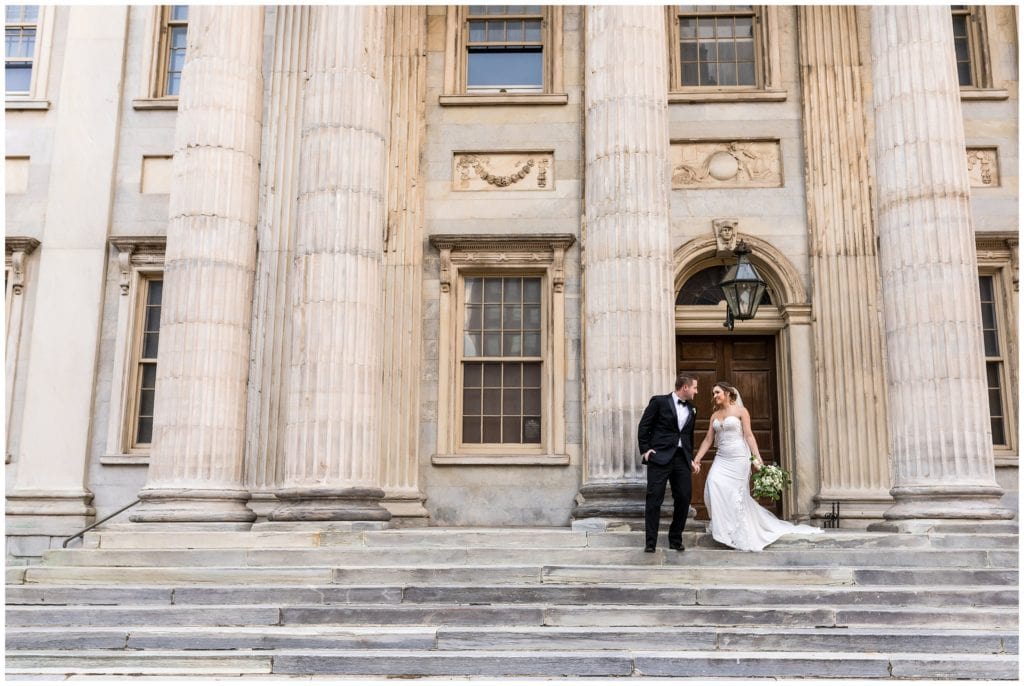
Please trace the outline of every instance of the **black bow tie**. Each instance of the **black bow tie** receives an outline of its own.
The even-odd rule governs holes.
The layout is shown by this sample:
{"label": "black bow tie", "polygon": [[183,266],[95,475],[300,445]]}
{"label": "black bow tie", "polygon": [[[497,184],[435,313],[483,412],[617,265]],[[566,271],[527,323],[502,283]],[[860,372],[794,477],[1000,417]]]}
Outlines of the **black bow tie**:
{"label": "black bow tie", "polygon": [[688,401],[684,401],[680,399],[677,399],[677,402],[682,405],[684,406],[688,406],[689,405]]}

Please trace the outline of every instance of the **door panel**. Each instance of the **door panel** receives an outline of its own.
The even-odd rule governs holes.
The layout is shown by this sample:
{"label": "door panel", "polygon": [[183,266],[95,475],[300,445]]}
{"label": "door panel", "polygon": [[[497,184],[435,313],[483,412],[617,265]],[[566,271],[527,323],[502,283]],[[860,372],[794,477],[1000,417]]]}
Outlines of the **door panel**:
{"label": "door panel", "polygon": [[[710,416],[713,412],[711,390],[718,381],[728,381],[737,387],[751,416],[751,427],[761,456],[766,464],[778,463],[777,398],[774,337],[768,336],[677,336],[677,371],[695,376],[698,380],[698,394],[695,400],[698,417],[694,437],[696,450],[708,431]],[[698,519],[708,519],[703,496],[706,476],[713,462],[715,452],[713,447],[702,462],[701,474],[694,475],[692,503],[696,510]],[[775,504],[768,500],[760,500],[761,504],[781,517],[781,503]]]}

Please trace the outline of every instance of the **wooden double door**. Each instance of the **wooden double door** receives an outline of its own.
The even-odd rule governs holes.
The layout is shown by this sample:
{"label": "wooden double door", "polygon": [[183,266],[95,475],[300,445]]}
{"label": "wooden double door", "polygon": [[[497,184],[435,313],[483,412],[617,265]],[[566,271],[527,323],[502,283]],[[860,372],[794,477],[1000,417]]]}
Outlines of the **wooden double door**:
{"label": "wooden double door", "polygon": [[[750,413],[752,428],[762,459],[767,464],[778,463],[778,426],[775,340],[773,336],[700,336],[678,335],[676,341],[677,371],[695,376],[698,380],[698,394],[695,399],[698,416],[694,436],[696,451],[707,432],[713,412],[712,389],[718,381],[725,381],[733,384],[740,392],[745,406]],[[701,473],[693,476],[693,491],[691,503],[696,510],[698,519],[708,519],[708,513],[704,503],[704,485],[715,455],[714,447],[702,461]],[[761,499],[760,503],[778,516],[782,516],[781,503]]]}

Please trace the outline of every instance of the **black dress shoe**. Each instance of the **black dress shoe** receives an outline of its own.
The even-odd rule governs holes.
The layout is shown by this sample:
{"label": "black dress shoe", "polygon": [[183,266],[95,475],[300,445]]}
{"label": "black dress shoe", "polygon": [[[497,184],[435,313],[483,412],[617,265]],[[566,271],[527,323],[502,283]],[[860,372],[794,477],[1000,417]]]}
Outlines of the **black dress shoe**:
{"label": "black dress shoe", "polygon": [[681,551],[685,551],[685,546],[680,542],[678,543],[670,543],[670,548],[674,550]]}
{"label": "black dress shoe", "polygon": [[655,546],[653,545],[646,545],[644,549],[645,554],[646,553],[654,553],[655,551]]}

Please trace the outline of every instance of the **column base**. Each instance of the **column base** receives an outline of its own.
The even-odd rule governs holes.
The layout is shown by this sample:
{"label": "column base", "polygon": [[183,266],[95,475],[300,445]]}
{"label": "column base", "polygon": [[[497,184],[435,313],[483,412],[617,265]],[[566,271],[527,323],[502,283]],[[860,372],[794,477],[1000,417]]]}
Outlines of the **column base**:
{"label": "column base", "polygon": [[20,490],[6,494],[5,518],[6,534],[10,536],[70,536],[93,524],[95,520],[96,509],[91,505],[93,494],[86,490],[74,492],[56,492],[41,490]]}
{"label": "column base", "polygon": [[208,523],[212,525],[231,524],[245,524],[245,528],[256,519],[256,514],[246,506],[250,494],[244,490],[168,489],[145,489],[138,494],[142,502],[136,511],[129,516],[129,521],[137,523]]}
{"label": "column base", "polygon": [[273,492],[264,491],[252,492],[249,500],[247,504],[248,508],[254,512],[257,517],[257,521],[266,521],[272,511],[279,506],[280,502]]}
{"label": "column base", "polygon": [[[582,486],[576,499],[577,503],[572,512],[572,520],[595,519],[604,520],[604,526],[613,529],[625,525],[632,530],[644,530],[646,482],[619,482],[617,483],[595,483]],[[671,519],[673,510],[672,500],[669,486],[661,510],[661,517]],[[688,514],[686,530],[704,530],[704,524],[695,522],[696,510],[691,506]]]}
{"label": "column base", "polygon": [[[397,491],[387,491],[385,496],[379,503],[392,514],[392,524],[399,523],[395,520],[401,520],[402,525],[415,526],[426,526],[429,513],[424,504],[427,497],[416,489]],[[421,519],[422,523],[416,523],[412,521]],[[413,523],[406,524],[407,520]]]}
{"label": "column base", "polygon": [[[877,526],[894,525],[903,530],[934,530],[935,526],[978,526],[984,523],[1004,524],[1015,517],[1013,511],[1000,506],[1000,499],[1003,493],[1001,488],[993,484],[980,486],[913,486],[895,487],[890,491],[896,503],[884,513],[885,522]],[[872,527],[869,530],[892,530]],[[916,526],[915,521],[922,523]]]}
{"label": "column base", "polygon": [[383,490],[376,488],[356,488],[338,489],[297,487],[277,490],[276,495],[281,504],[269,514],[268,521],[309,521],[314,522],[337,521],[389,521],[393,515],[379,503],[384,497]]}

